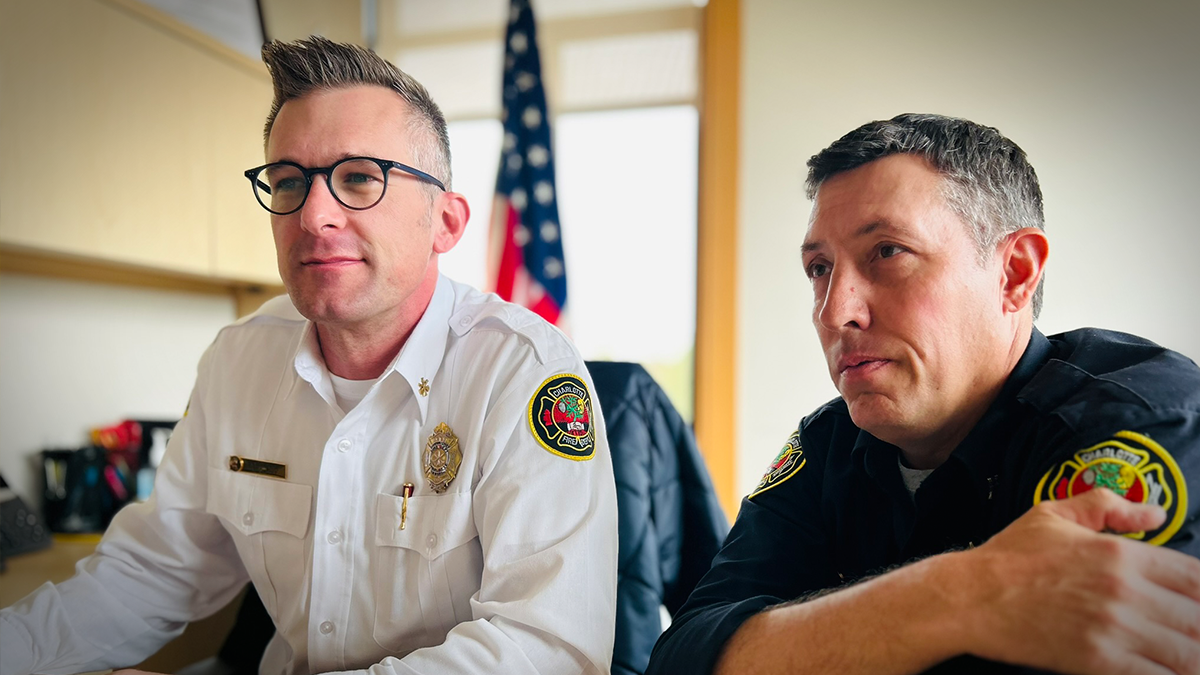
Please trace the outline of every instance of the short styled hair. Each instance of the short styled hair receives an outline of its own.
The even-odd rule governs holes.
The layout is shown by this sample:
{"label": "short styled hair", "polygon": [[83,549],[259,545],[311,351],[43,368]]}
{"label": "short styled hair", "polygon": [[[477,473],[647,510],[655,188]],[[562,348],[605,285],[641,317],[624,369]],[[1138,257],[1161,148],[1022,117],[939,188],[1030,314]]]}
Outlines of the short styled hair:
{"label": "short styled hair", "polygon": [[[943,177],[943,192],[949,206],[968,226],[982,261],[987,259],[1006,234],[1028,227],[1044,229],[1043,199],[1036,174],[1022,149],[996,129],[962,119],[930,114],[902,114],[888,120],[870,122],[848,133],[808,161],[807,195],[814,199],[820,185],[831,177],[893,154],[912,154],[926,159]],[[1044,276],[1032,298],[1034,319],[1041,313]]]}
{"label": "short styled hair", "polygon": [[440,179],[450,190],[451,178],[449,139],[444,115],[423,86],[413,78],[372,51],[354,44],[336,43],[320,36],[311,37],[293,42],[272,41],[263,45],[261,54],[273,81],[274,99],[264,129],[264,144],[268,141],[275,120],[284,103],[318,90],[328,90],[363,85],[381,86],[394,90],[410,109],[411,117],[407,126],[414,163],[421,169]]}

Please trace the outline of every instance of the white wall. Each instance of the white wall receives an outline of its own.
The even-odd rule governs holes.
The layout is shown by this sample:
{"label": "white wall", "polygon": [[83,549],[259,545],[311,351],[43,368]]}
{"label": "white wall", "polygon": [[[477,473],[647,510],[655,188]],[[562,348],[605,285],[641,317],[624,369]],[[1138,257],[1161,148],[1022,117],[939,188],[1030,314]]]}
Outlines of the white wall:
{"label": "white wall", "polygon": [[110,425],[125,419],[178,419],[187,404],[199,359],[220,328],[236,318],[232,295],[209,295],[90,283],[4,273],[0,278],[0,432],[0,471],[21,496],[35,503],[40,502],[40,484],[31,457],[46,447],[79,447],[86,443],[90,428]]}
{"label": "white wall", "polygon": [[799,253],[810,206],[803,194],[804,161],[855,126],[903,112],[933,112],[964,117],[998,128],[1026,150],[1041,179],[1051,246],[1045,305],[1039,327],[1048,334],[1087,324],[1137,333],[1200,359],[1199,285],[1200,220],[1194,197],[1200,190],[1200,3],[1193,1],[1012,0],[1005,2],[851,0],[834,3],[812,0],[743,0],[742,131],[739,285],[739,406],[738,491],[748,492],[801,417],[835,395],[810,320],[812,293],[800,270]]}

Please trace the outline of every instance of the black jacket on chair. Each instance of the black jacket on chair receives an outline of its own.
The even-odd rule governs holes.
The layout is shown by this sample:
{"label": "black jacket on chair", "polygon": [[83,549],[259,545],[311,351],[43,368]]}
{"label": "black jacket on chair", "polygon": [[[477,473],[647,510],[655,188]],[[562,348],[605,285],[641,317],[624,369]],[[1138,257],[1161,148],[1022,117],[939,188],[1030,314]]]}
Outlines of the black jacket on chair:
{"label": "black jacket on chair", "polygon": [[728,531],[728,522],[717,500],[711,482],[690,427],[682,419],[658,384],[639,364],[612,362],[587,362],[605,420],[617,491],[619,518],[619,555],[615,646],[611,672],[620,675],[641,674],[646,669],[652,649],[661,632],[660,604],[674,615],[709,568]]}

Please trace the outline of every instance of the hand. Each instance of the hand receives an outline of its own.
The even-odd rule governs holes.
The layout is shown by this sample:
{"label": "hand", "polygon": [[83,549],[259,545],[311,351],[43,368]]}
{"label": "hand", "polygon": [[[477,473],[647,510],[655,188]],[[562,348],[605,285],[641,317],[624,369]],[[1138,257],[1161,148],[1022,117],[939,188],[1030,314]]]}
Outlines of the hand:
{"label": "hand", "polygon": [[1108,673],[1162,675],[1195,675],[1200,673],[1200,561],[1181,553],[1103,532],[1136,532],[1159,527],[1166,514],[1157,507],[1132,503],[1102,488],[1074,498],[1039,504],[979,548],[955,555],[972,558],[966,596],[977,608],[967,626],[969,652],[985,658],[1079,675]]}

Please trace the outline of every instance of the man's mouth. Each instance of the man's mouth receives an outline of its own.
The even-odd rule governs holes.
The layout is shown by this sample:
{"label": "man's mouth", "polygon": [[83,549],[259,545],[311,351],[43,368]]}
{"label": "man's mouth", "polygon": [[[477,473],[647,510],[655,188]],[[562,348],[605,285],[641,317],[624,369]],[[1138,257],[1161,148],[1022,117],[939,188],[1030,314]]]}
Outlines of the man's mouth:
{"label": "man's mouth", "polygon": [[329,256],[327,257],[316,257],[305,259],[301,261],[301,266],[344,266],[364,262],[363,258],[344,256]]}
{"label": "man's mouth", "polygon": [[873,367],[880,366],[891,361],[878,356],[861,354],[852,354],[839,359],[837,365],[839,374],[853,373],[858,372],[864,372]]}

